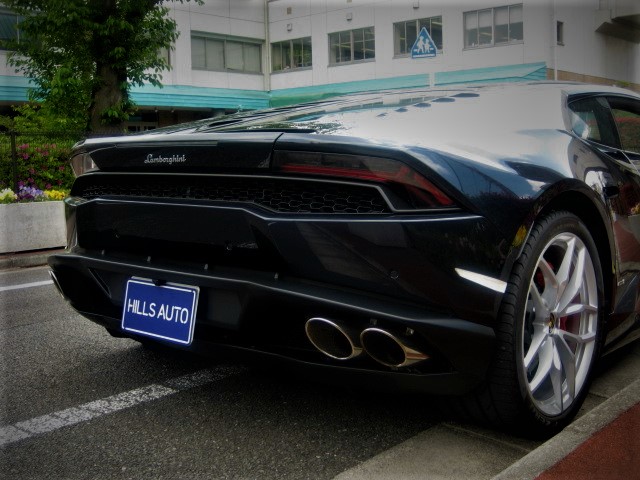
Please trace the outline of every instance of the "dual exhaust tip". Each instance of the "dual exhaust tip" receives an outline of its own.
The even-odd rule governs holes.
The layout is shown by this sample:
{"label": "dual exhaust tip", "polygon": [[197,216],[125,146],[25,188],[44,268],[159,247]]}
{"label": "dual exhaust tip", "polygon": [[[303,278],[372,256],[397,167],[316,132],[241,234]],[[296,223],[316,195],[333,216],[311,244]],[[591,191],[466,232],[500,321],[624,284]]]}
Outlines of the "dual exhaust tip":
{"label": "dual exhaust tip", "polygon": [[331,320],[316,317],[308,320],[305,325],[306,334],[311,343],[320,351],[331,358],[346,361],[357,357],[365,352],[374,360],[386,366],[395,368],[406,367],[429,358],[429,356],[415,347],[409,336],[376,327],[370,327],[360,331],[351,327],[343,325]]}

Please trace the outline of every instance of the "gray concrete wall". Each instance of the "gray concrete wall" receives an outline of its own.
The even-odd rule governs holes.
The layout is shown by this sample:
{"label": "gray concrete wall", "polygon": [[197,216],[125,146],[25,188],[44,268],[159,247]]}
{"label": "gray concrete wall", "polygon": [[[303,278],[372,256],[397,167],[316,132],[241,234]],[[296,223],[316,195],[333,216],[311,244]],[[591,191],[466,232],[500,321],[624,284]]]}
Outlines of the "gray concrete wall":
{"label": "gray concrete wall", "polygon": [[60,247],[66,245],[66,230],[64,214],[64,203],[60,201],[50,201],[46,202],[20,203],[0,205],[0,253],[8,253]]}

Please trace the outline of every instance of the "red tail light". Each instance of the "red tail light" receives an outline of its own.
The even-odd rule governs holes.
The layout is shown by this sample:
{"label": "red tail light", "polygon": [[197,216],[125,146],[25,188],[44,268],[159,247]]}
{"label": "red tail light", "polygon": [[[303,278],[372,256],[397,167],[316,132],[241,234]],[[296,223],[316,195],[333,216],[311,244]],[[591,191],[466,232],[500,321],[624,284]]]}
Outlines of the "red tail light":
{"label": "red tail light", "polygon": [[409,203],[412,208],[440,208],[453,207],[454,203],[450,198],[425,177],[402,162],[383,158],[354,155],[318,153],[314,152],[291,152],[279,151],[274,154],[272,169],[280,172],[307,175],[315,175],[336,177],[380,183],[384,184]]}

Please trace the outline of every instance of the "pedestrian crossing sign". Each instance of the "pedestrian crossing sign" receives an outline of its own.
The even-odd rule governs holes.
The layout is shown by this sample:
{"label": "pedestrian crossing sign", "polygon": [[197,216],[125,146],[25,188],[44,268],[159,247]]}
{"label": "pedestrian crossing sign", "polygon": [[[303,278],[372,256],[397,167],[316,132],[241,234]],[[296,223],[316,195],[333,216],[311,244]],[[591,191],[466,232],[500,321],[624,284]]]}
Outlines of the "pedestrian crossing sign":
{"label": "pedestrian crossing sign", "polygon": [[412,47],[411,52],[411,58],[423,58],[436,57],[437,49],[433,40],[427,31],[426,27],[422,27],[422,28],[417,38]]}

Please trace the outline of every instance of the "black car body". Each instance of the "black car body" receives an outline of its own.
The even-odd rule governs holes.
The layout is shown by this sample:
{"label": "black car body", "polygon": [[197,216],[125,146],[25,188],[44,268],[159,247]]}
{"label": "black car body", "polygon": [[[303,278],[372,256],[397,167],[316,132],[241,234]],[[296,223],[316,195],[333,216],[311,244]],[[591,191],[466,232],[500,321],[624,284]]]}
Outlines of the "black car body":
{"label": "black car body", "polygon": [[[91,139],[76,145],[72,162],[79,175],[66,202],[68,250],[49,259],[56,284],[75,310],[116,334],[157,341],[204,353],[227,349],[288,359],[311,366],[348,370],[352,376],[416,385],[433,394],[457,394],[479,408],[490,422],[553,430],[569,422],[585,395],[595,360],[601,352],[637,336],[640,256],[640,137],[640,97],[626,90],[577,84],[538,83],[357,94],[317,103],[236,115],[133,136]],[[138,280],[150,295],[165,286],[191,286],[196,321],[187,321],[190,307],[180,308],[191,331],[181,342],[147,327],[128,328],[122,314],[129,308],[143,322],[150,296],[136,304],[127,290]]]}

